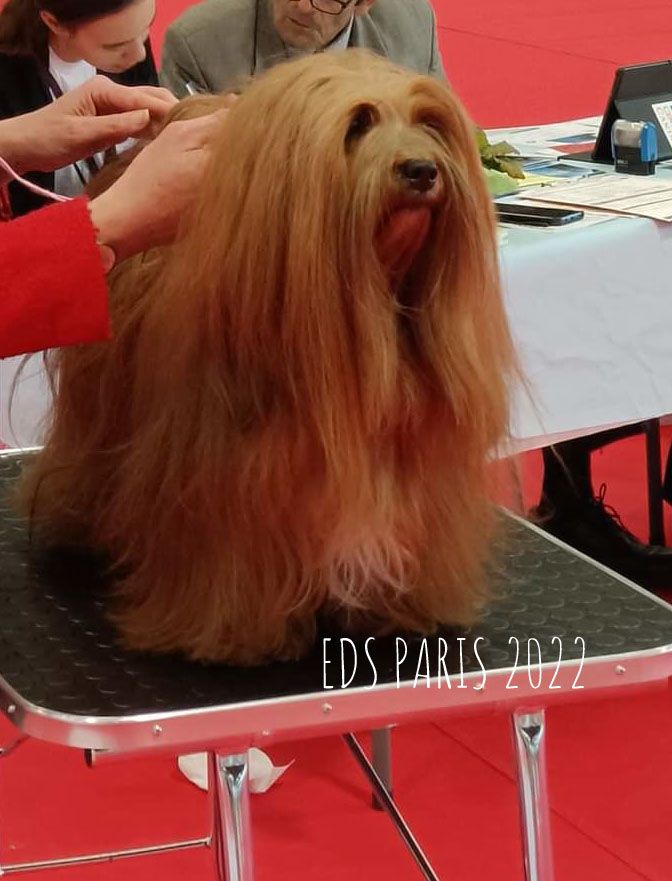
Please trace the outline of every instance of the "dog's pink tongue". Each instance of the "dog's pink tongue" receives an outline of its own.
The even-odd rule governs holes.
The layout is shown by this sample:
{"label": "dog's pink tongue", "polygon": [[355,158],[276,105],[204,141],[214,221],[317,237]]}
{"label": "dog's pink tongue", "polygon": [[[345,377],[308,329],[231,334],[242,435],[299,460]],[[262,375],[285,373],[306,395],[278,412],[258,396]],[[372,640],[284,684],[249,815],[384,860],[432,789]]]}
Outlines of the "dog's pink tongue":
{"label": "dog's pink tongue", "polygon": [[431,211],[426,207],[411,207],[397,210],[390,217],[378,235],[377,247],[380,260],[393,279],[398,280],[405,275],[422,246],[429,231],[431,220]]}

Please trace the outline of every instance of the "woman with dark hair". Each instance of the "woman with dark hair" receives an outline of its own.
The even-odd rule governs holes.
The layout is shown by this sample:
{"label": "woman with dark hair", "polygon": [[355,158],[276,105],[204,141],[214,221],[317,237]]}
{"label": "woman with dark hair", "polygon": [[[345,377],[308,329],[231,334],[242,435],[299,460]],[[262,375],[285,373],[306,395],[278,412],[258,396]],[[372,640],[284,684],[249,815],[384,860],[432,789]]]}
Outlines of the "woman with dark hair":
{"label": "woman with dark hair", "polygon": [[[39,109],[90,79],[99,72],[124,85],[158,85],[158,78],[148,38],[149,28],[155,16],[155,0],[9,0],[0,11],[0,119],[12,117]],[[63,195],[76,195],[103,161],[103,155],[99,154],[49,173],[34,173],[28,176],[35,184]],[[44,199],[12,183],[8,188],[12,216],[19,216],[45,204]]]}

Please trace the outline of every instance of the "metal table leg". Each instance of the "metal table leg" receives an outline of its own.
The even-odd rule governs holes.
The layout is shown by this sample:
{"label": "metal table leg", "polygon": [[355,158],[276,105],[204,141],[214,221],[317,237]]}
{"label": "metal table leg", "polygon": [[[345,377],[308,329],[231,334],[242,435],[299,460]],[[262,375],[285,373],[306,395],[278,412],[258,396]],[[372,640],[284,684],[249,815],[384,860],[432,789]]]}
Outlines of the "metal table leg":
{"label": "metal table leg", "polygon": [[[383,729],[377,729],[371,733],[372,764],[379,778],[391,796],[393,796],[392,783],[392,773],[391,730],[390,726]],[[384,810],[384,806],[374,793],[372,796],[372,806],[377,810]]]}
{"label": "metal table leg", "polygon": [[512,717],[516,751],[526,881],[553,881],[554,874],[545,759],[545,720],[543,711],[532,713],[515,712]]}
{"label": "metal table leg", "polygon": [[254,881],[248,779],[248,762],[246,753],[226,756],[211,752],[209,756],[208,785],[211,801],[212,831],[210,843],[216,868],[216,881]]}

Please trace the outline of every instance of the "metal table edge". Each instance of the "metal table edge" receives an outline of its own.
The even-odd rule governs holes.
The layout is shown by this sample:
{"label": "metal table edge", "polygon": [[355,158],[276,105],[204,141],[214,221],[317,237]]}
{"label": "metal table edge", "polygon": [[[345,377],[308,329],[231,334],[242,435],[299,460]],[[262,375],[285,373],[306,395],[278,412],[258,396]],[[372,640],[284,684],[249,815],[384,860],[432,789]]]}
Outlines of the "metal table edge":
{"label": "metal table edge", "polygon": [[[23,699],[0,675],[0,708],[14,725],[26,734],[46,741],[83,749],[128,753],[160,748],[176,751],[198,751],[199,745],[233,741],[250,745],[261,745],[307,735],[318,736],[417,720],[430,715],[447,715],[453,712],[483,712],[494,709],[511,710],[526,706],[537,708],[564,701],[577,700],[616,688],[635,687],[664,681],[672,676],[672,643],[663,646],[631,653],[585,659],[583,671],[586,678],[582,688],[572,689],[571,677],[581,666],[580,659],[541,665],[545,673],[557,667],[564,683],[552,690],[546,681],[542,687],[535,688],[527,681],[514,690],[507,688],[514,667],[488,670],[486,686],[479,690],[475,686],[484,679],[481,672],[453,676],[450,690],[438,677],[416,686],[410,681],[350,689],[317,692],[223,705],[113,717],[73,715],[38,706]],[[453,684],[459,679],[464,688]]]}
{"label": "metal table edge", "polygon": [[644,596],[650,601],[660,606],[668,611],[672,611],[672,604],[627,578],[621,574],[573,547],[555,536],[547,532],[532,521],[506,508],[502,508],[503,513],[512,520],[529,529],[546,540],[564,551],[589,564],[594,568],[602,572]]}
{"label": "metal table edge", "polygon": [[[507,691],[506,684],[514,667],[488,669],[486,687],[479,691],[472,685],[484,678],[481,671],[465,674],[460,681],[465,687],[440,688],[438,676],[416,687],[412,681],[340,690],[329,690],[229,704],[120,716],[86,716],[54,711],[25,700],[0,675],[0,708],[15,726],[27,734],[51,742],[87,749],[125,753],[160,747],[178,750],[201,743],[236,739],[250,744],[286,739],[308,732],[320,735],[373,726],[374,722],[410,721],[423,715],[526,705],[546,705],[567,697],[568,689],[553,690],[546,685],[535,690],[528,680],[527,687]],[[639,651],[585,659],[584,668],[587,679],[586,692],[651,683],[672,677],[672,643]],[[545,532],[541,527],[505,508],[504,515],[622,583],[669,611],[672,606],[634,583]],[[544,672],[557,668],[565,678],[582,665],[580,659],[540,665]],[[0,450],[0,459],[36,452],[40,447]],[[576,699],[584,692],[569,690]]]}

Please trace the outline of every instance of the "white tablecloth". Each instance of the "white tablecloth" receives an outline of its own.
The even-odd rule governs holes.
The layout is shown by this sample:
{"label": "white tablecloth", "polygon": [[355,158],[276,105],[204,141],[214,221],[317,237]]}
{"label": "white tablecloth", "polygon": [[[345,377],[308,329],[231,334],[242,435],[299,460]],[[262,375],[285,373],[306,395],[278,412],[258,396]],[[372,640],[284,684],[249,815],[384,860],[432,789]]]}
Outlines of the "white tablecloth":
{"label": "white tablecloth", "polygon": [[617,219],[583,229],[580,223],[557,230],[512,229],[502,251],[502,267],[507,307],[522,366],[533,396],[522,388],[516,389],[511,432],[519,448],[534,448],[565,437],[672,413],[672,226],[641,219]]}
{"label": "white tablecloth", "polygon": [[[25,447],[40,444],[42,435],[42,423],[47,409],[50,396],[40,354],[32,356],[21,370],[19,369],[24,359],[16,358],[0,360],[0,446]],[[14,381],[18,374],[19,379],[15,386]],[[13,401],[11,396],[14,388]]]}

